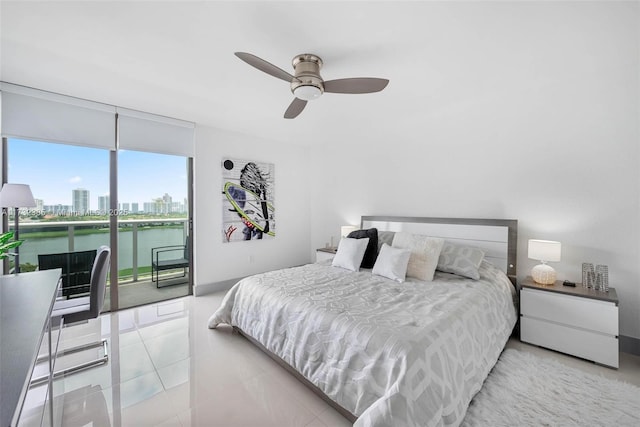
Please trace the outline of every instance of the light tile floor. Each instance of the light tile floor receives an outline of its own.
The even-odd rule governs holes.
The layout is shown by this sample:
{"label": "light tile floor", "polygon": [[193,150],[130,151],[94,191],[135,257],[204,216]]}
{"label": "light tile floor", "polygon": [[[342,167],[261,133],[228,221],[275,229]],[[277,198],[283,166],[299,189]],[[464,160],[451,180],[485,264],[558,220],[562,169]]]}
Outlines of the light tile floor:
{"label": "light tile floor", "polygon": [[[196,298],[186,297],[104,315],[86,324],[73,326],[62,330],[61,346],[66,347],[104,337],[109,340],[110,358],[108,364],[56,380],[54,388],[55,424],[69,427],[90,425],[97,426],[292,426],[299,427],[350,426],[348,421],[257,348],[225,326],[213,331],[206,327],[208,318],[219,305],[225,293],[215,293]],[[640,385],[640,357],[621,353],[621,365],[619,370],[602,367],[586,361],[525,344],[511,338],[507,346],[556,359],[571,366]],[[45,387],[31,389],[27,397],[21,426],[38,425]],[[58,363],[61,367],[80,360],[85,361],[98,354],[87,352],[63,357]]]}

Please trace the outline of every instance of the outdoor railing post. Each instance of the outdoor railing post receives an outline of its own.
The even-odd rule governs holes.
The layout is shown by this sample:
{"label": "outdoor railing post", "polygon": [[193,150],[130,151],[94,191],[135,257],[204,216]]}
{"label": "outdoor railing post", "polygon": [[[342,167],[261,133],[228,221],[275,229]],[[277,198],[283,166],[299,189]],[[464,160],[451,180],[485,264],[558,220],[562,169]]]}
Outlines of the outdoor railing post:
{"label": "outdoor railing post", "polygon": [[186,237],[188,236],[188,219],[186,219],[183,224],[183,242],[186,241]]}
{"label": "outdoor railing post", "polygon": [[74,242],[74,225],[69,225],[68,228],[68,252],[73,252],[75,243]]}
{"label": "outdoor railing post", "polygon": [[137,235],[138,228],[138,224],[134,222],[132,225],[132,279],[135,283],[138,279],[138,233]]}

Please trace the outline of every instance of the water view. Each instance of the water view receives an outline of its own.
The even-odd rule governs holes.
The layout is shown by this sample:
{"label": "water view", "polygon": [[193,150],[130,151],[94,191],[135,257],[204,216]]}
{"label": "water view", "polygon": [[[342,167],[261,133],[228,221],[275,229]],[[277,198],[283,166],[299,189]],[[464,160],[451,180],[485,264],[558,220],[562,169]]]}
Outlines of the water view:
{"label": "water view", "polygon": [[[151,263],[151,249],[159,246],[176,245],[181,245],[185,243],[185,236],[183,227],[157,227],[137,231],[137,253],[138,267],[149,267]],[[20,265],[28,264],[38,265],[38,254],[47,254],[69,252],[69,237],[33,238],[27,233],[21,233],[20,238],[25,240],[20,249]],[[118,234],[119,241],[118,252],[119,271],[133,268],[133,230],[120,230]],[[95,249],[102,245],[109,245],[109,233],[98,232],[91,234],[83,234],[74,236],[74,251],[82,251]]]}
{"label": "water view", "polygon": [[[38,266],[38,255],[96,250],[101,245],[113,246],[110,241],[109,219],[117,215],[118,229],[117,259],[112,258],[110,263],[118,269],[118,302],[112,302],[121,308],[178,296],[178,290],[182,288],[182,296],[188,293],[188,273],[185,280],[182,269],[160,271],[160,280],[151,281],[151,249],[163,246],[185,244],[189,211],[188,195],[189,159],[183,156],[155,153],[130,149],[118,150],[116,160],[111,157],[111,150],[90,145],[84,146],[10,138],[7,142],[7,155],[4,159],[8,172],[7,182],[27,184],[32,194],[33,204],[19,206],[19,238],[24,241],[19,250],[20,272],[34,271]],[[164,259],[182,258],[184,254],[177,251],[164,254]],[[13,229],[14,212],[11,208],[8,213],[9,231]],[[110,194],[111,190],[116,190],[115,201]],[[112,305],[108,298],[105,304],[107,308]],[[115,181],[116,189],[110,188]]]}
{"label": "water view", "polygon": [[[25,241],[20,247],[20,264],[23,271],[34,270],[38,264],[38,254],[51,254],[76,251],[85,251],[95,249],[103,245],[109,246],[109,229],[105,221],[83,221],[73,222],[26,223],[21,226],[20,239]],[[151,266],[151,249],[171,245],[185,245],[186,235],[185,219],[178,219],[170,220],[166,219],[161,222],[153,223],[149,220],[140,220],[121,223],[118,233],[118,269],[122,278],[130,275],[133,268],[137,268],[141,273],[148,272]],[[180,253],[173,253],[168,255],[175,258]]]}

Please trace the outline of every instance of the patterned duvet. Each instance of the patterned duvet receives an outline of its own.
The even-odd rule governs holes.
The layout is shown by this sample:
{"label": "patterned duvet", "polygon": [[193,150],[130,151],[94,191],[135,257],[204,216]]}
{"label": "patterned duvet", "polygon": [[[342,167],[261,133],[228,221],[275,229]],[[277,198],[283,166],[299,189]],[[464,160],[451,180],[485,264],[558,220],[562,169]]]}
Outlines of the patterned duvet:
{"label": "patterned duvet", "polygon": [[476,281],[437,271],[433,282],[408,281],[401,284],[372,274],[367,270],[356,273],[321,263],[274,271],[245,278],[228,291],[220,308],[209,318],[209,327],[214,328],[221,323],[237,326],[292,366],[341,406],[358,417],[355,426],[457,426],[463,419],[469,403],[496,362],[516,322],[516,312],[513,302],[513,287],[503,272],[484,261],[480,268],[481,279]]}

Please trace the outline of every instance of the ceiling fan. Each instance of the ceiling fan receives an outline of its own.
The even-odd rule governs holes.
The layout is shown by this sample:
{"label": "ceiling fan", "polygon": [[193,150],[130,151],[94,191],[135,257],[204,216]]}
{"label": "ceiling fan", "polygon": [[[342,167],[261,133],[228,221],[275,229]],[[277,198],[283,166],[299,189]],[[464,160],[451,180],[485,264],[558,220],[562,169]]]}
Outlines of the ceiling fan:
{"label": "ceiling fan", "polygon": [[349,78],[324,81],[320,75],[320,69],[323,63],[321,58],[313,54],[304,54],[296,55],[292,60],[295,76],[252,54],[243,52],[235,52],[236,56],[250,65],[266,73],[290,83],[292,92],[295,98],[285,112],[284,118],[292,119],[298,116],[304,109],[308,101],[319,98],[325,92],[333,93],[356,94],[379,92],[387,86],[390,80],[378,78]]}

